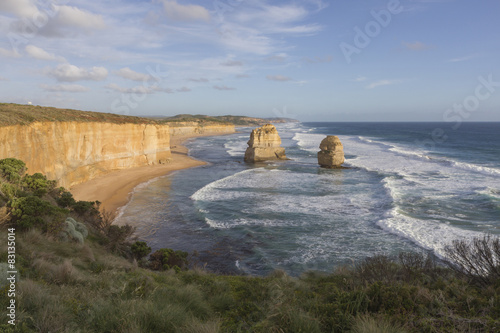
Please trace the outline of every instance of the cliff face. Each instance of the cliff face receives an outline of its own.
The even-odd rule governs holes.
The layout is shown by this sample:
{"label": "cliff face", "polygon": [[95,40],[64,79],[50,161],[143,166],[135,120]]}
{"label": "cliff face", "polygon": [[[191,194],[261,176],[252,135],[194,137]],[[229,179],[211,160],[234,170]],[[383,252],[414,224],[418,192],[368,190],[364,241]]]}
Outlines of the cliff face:
{"label": "cliff face", "polygon": [[110,171],[155,164],[166,163],[171,156],[170,147],[170,131],[168,125],[145,124],[116,124],[100,122],[41,122],[25,125],[17,125],[0,127],[0,158],[14,157],[24,161],[28,168],[29,173],[42,172],[49,178],[57,180],[59,186],[70,187],[96,177]]}
{"label": "cliff face", "polygon": [[268,124],[253,130],[250,137],[244,159],[247,162],[257,162],[269,160],[286,159],[285,153],[285,149],[281,147],[281,140],[275,126]]}
{"label": "cliff face", "polygon": [[198,134],[210,134],[231,133],[235,133],[235,126],[231,124],[215,124],[201,125],[197,122],[173,122],[169,124],[170,126],[170,132],[171,136],[178,136]]}

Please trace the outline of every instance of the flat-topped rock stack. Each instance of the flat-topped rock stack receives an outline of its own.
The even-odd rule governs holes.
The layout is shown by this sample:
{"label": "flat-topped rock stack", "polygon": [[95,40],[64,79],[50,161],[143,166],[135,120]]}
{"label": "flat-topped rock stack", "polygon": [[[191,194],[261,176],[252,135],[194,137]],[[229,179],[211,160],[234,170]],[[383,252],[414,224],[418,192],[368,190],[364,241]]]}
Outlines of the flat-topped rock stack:
{"label": "flat-topped rock stack", "polygon": [[321,167],[328,168],[340,168],[345,159],[344,156],[343,146],[340,140],[337,136],[330,135],[323,139],[319,147],[322,150],[318,152],[318,163]]}
{"label": "flat-topped rock stack", "polygon": [[277,130],[274,125],[267,124],[259,128],[254,129],[251,134],[245,154],[244,160],[251,163],[272,160],[286,160],[285,149],[281,147],[281,140]]}

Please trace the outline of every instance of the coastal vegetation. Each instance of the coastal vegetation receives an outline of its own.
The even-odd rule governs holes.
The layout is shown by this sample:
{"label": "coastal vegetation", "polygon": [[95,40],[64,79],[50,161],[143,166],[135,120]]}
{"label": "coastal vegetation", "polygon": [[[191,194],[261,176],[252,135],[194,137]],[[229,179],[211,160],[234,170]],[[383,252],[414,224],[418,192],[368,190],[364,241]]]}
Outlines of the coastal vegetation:
{"label": "coastal vegetation", "polygon": [[158,119],[162,121],[174,123],[177,122],[194,122],[192,121],[201,122],[228,123],[233,124],[237,126],[261,126],[270,123],[282,123],[297,120],[285,118],[259,118],[244,116],[236,116],[230,115],[218,116],[196,115],[185,114],[181,114],[171,117],[156,117],[152,119]]}
{"label": "coastal vegetation", "polygon": [[[161,249],[152,253],[147,243],[133,239],[133,227],[112,225],[112,215],[99,210],[99,202],[76,201],[70,192],[40,174],[30,175],[23,162],[12,158],[0,160],[0,264],[0,294],[1,314],[0,331],[5,332],[342,332],[498,332],[500,328],[500,274],[497,260],[500,254],[499,240],[490,236],[470,242],[456,241],[448,247],[449,256],[458,264],[443,265],[430,255],[419,253],[402,253],[396,258],[377,255],[346,267],[339,267],[332,273],[308,272],[299,277],[292,277],[279,270],[265,277],[220,275],[192,263],[190,254],[172,249]],[[16,326],[7,323],[6,309],[9,299],[6,277],[8,254],[5,241],[11,228],[15,228],[15,268],[20,273],[16,286]]]}
{"label": "coastal vegetation", "polygon": [[52,122],[50,121],[67,122],[71,121],[80,122],[104,122],[120,124],[130,123],[137,124],[168,124],[176,126],[186,122],[194,122],[202,125],[233,124],[239,126],[260,126],[270,122],[279,123],[295,120],[282,118],[272,118],[266,119],[243,116],[234,116],[230,115],[222,116],[192,115],[183,114],[170,117],[155,116],[153,117],[141,117],[121,115],[117,114],[63,109],[52,107],[47,107],[9,103],[0,103],[0,126],[19,125],[26,125],[35,122]]}
{"label": "coastal vegetation", "polygon": [[141,124],[150,123],[155,123],[154,120],[145,118],[107,113],[74,110],[70,109],[63,109],[52,107],[46,107],[30,105],[25,105],[10,103],[0,103],[0,126],[17,125],[26,125],[35,122],[53,122],[51,121],[64,122],[74,121],[77,122],[104,122],[120,124],[127,123]]}

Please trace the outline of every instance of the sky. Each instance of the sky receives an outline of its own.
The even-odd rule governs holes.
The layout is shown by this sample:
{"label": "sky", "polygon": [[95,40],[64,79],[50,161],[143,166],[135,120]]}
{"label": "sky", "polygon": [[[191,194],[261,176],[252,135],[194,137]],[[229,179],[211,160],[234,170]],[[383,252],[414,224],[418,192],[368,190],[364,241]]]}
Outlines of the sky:
{"label": "sky", "polygon": [[289,117],[304,121],[500,121],[500,0],[305,0],[299,1],[229,0],[0,0],[0,102],[28,104],[142,116],[172,116],[177,114],[242,115],[261,117]]}

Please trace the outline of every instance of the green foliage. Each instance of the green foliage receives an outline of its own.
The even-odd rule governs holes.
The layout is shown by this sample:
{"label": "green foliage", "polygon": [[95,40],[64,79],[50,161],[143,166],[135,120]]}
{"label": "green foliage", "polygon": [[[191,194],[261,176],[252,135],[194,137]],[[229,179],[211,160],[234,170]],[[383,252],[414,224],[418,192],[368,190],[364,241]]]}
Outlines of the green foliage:
{"label": "green foliage", "polygon": [[72,207],[76,202],[72,195],[73,194],[68,191],[67,191],[62,187],[58,189],[55,199],[58,205],[63,208]]}
{"label": "green foliage", "polygon": [[148,246],[146,242],[142,241],[136,241],[135,243],[131,245],[131,249],[132,253],[137,260],[139,260],[146,256],[150,253],[152,249]]}
{"label": "green foliage", "polygon": [[123,252],[121,248],[125,245],[128,248],[130,248],[124,244],[126,244],[127,239],[134,233],[135,229],[129,225],[117,226],[119,225],[110,225],[106,231],[106,235],[108,239],[108,247],[113,251]]}
{"label": "green foliage", "polygon": [[12,184],[6,182],[2,182],[0,186],[0,194],[3,198],[5,201],[11,200],[18,196],[20,192],[18,187],[17,187]]}
{"label": "green foliage", "polygon": [[153,120],[146,118],[131,116],[120,115],[111,113],[104,113],[57,108],[15,104],[13,103],[0,103],[0,126],[21,124],[24,125],[37,121],[42,122],[67,121],[76,122],[102,122],[119,124],[130,123],[139,124],[158,123]]}
{"label": "green foliage", "polygon": [[89,212],[98,209],[95,207],[96,203],[97,202],[83,201],[76,201],[72,206],[73,210],[77,213],[81,215],[83,215]]}
{"label": "green foliage", "polygon": [[13,158],[8,158],[0,160],[0,175],[10,182],[16,182],[20,181],[26,170],[26,166],[24,162],[20,160]]}
{"label": "green foliage", "polygon": [[26,197],[16,198],[10,201],[10,206],[12,214],[12,219],[15,225],[22,230],[26,230],[34,227],[39,228],[45,231],[49,231],[50,227],[61,223],[63,215],[68,212],[66,210],[59,208],[36,196],[28,196]]}
{"label": "green foliage", "polygon": [[188,263],[187,256],[188,258],[188,253],[183,251],[175,251],[171,249],[167,248],[163,248],[156,251],[150,255],[150,268],[154,270],[166,270],[173,269],[178,272],[184,269],[187,269]]}
{"label": "green foliage", "polygon": [[36,173],[32,175],[25,175],[22,180],[22,186],[27,189],[32,191],[36,196],[41,197],[45,195],[49,191],[55,187],[55,181],[49,181],[45,176],[40,173]]}

